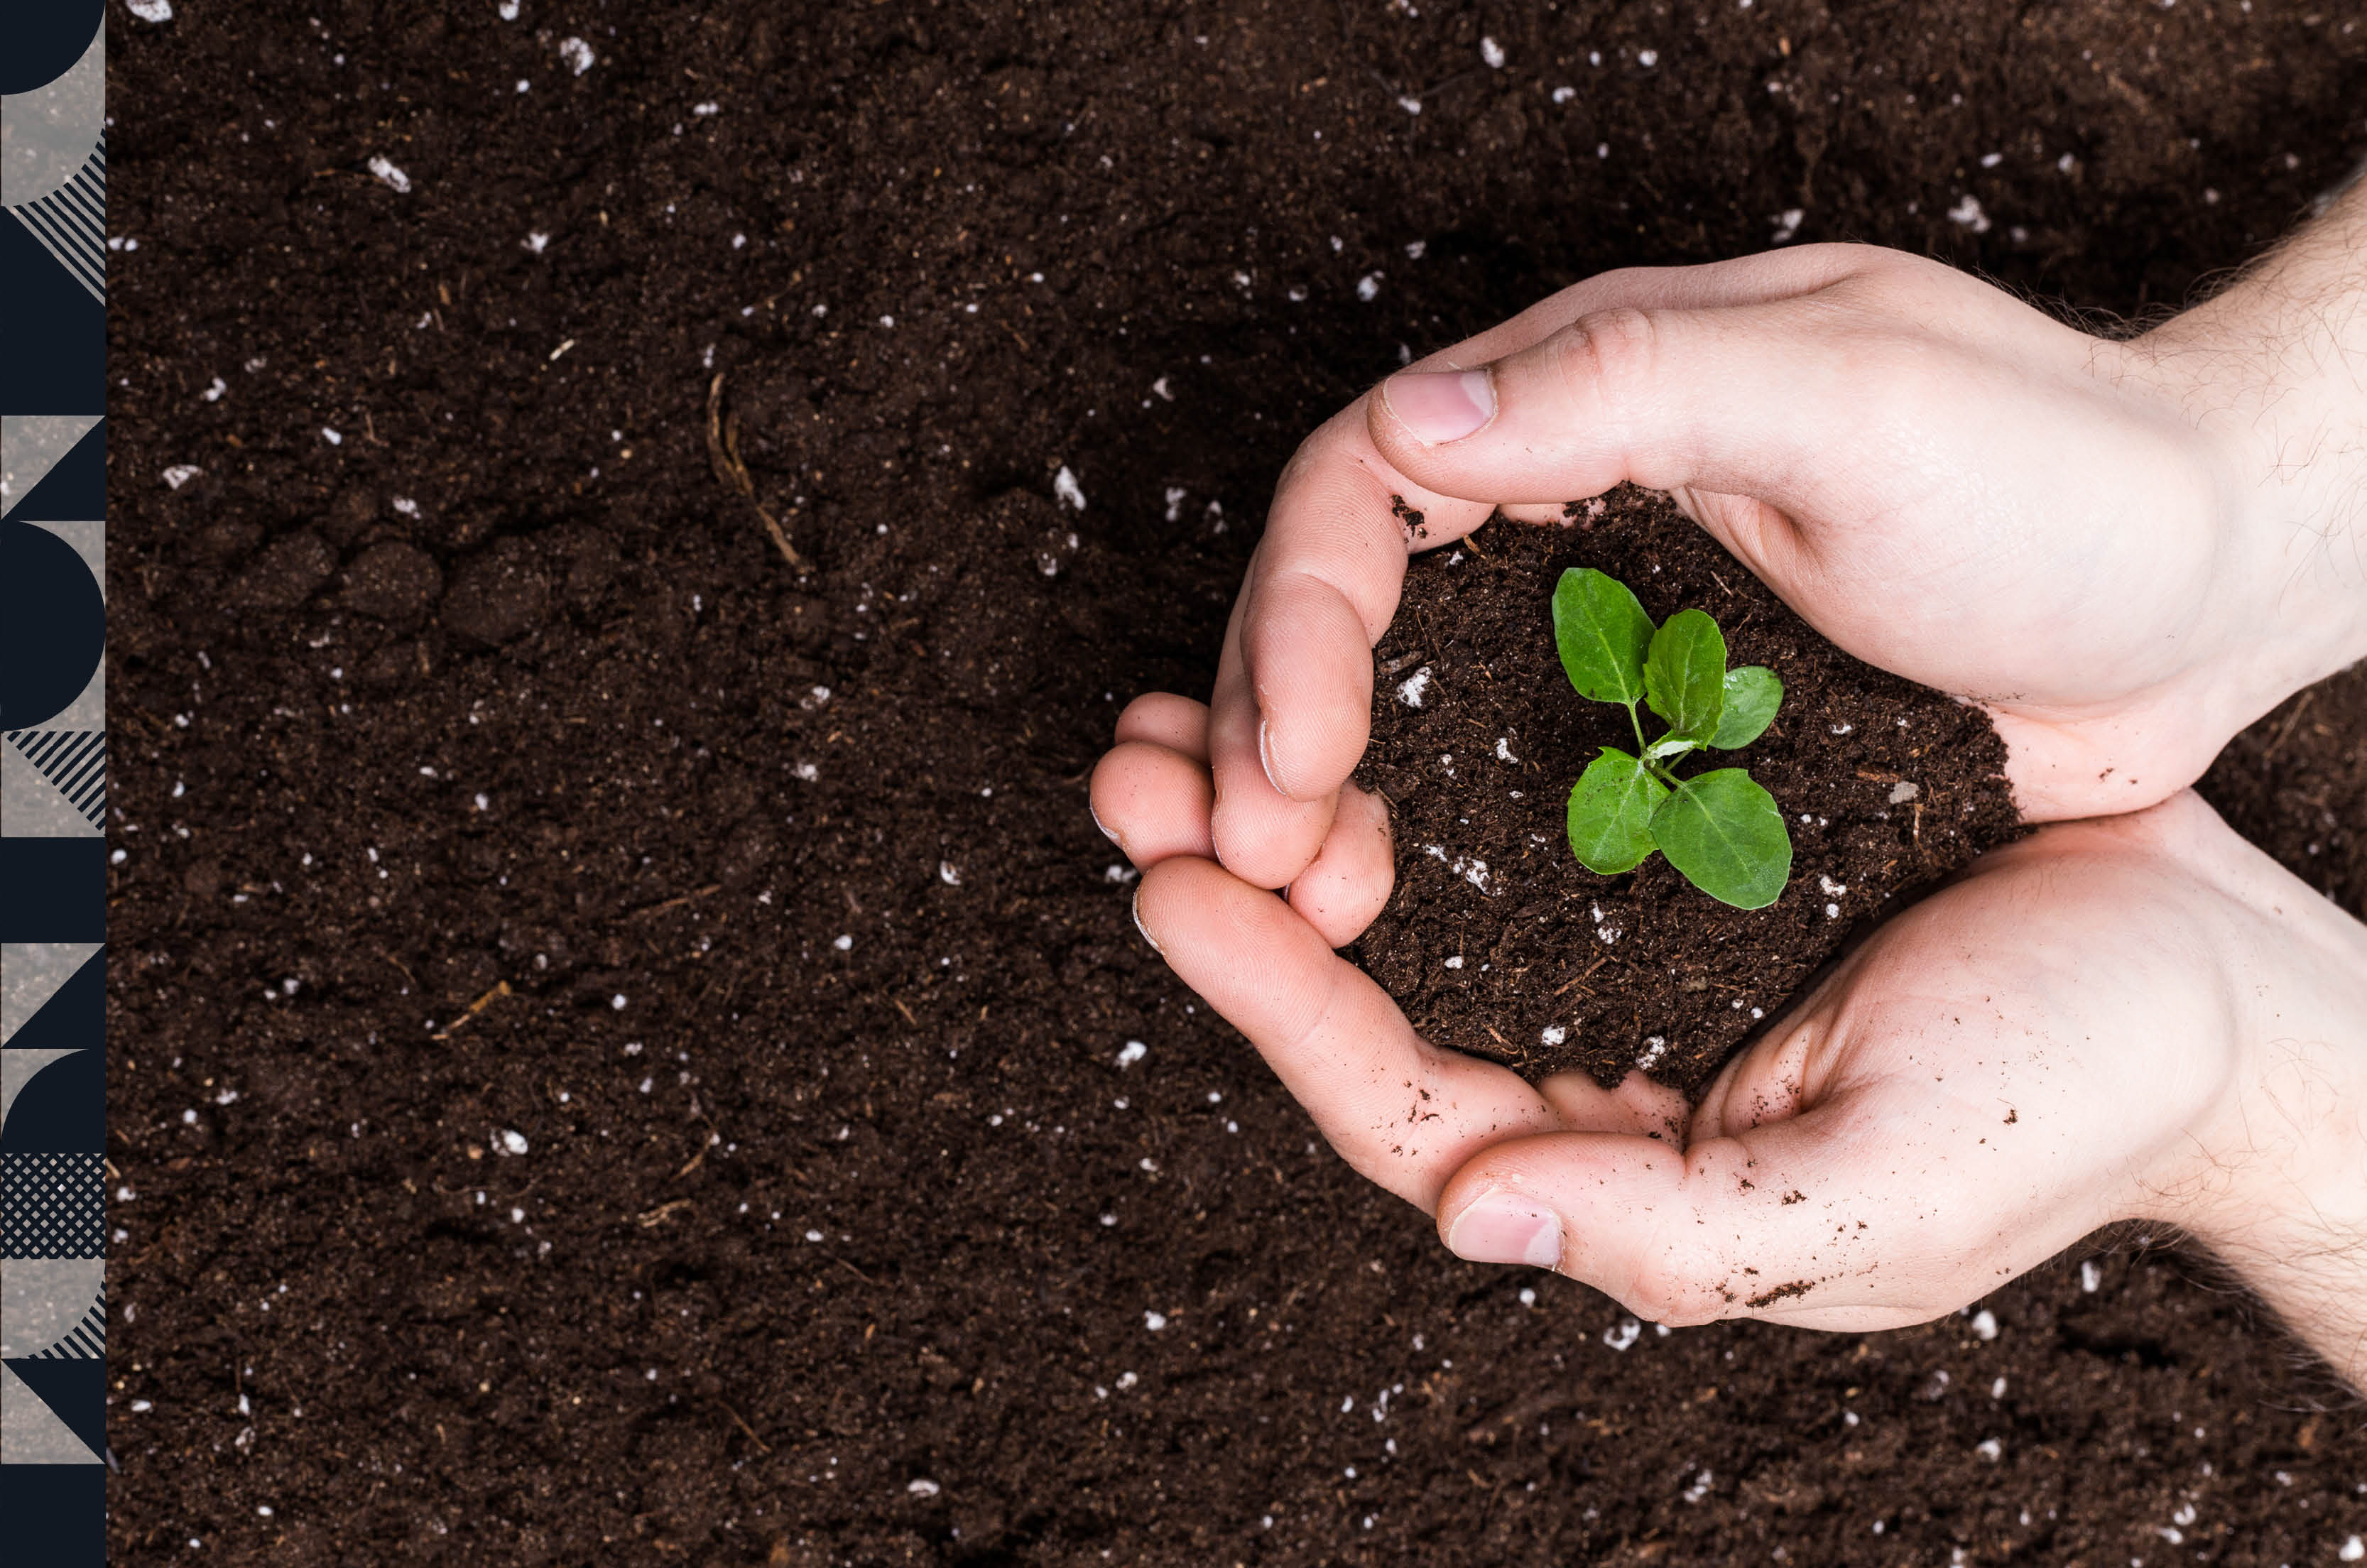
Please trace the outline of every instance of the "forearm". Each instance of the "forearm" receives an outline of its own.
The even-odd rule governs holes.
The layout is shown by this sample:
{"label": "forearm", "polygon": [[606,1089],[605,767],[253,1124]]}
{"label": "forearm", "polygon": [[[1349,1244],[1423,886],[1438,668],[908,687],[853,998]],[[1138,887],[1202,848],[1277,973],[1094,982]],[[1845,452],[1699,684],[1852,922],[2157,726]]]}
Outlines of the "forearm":
{"label": "forearm", "polygon": [[[2355,1390],[2367,1392],[2367,1136],[2361,1136],[2358,1100],[2350,1100],[2348,1147],[2315,1168],[2300,1169],[2272,1190],[2256,1225],[2243,1234],[2223,1235],[2214,1241],[2215,1248],[2282,1322]],[[2292,1088],[2306,1091],[2297,1079]]]}
{"label": "forearm", "polygon": [[2196,1138],[2203,1154],[2195,1203],[2179,1216],[2239,1273],[2291,1329],[2355,1388],[2367,1392],[2367,928],[2304,886],[2279,872],[2248,889],[2255,920],[2229,943],[2250,1003],[2239,1063],[2220,1109]]}

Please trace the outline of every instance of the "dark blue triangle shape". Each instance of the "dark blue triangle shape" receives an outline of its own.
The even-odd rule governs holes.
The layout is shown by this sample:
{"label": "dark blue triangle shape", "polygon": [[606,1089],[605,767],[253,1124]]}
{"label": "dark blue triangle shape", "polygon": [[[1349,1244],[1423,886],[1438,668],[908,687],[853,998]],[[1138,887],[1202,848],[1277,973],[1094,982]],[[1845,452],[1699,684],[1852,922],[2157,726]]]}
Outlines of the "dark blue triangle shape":
{"label": "dark blue triangle shape", "polygon": [[8,1048],[46,1049],[89,1049],[104,1045],[105,970],[106,950],[93,953],[6,1043]]}
{"label": "dark blue triangle shape", "polygon": [[85,522],[104,519],[106,500],[106,421],[102,418],[6,514],[9,520],[22,522]]}
{"label": "dark blue triangle shape", "polygon": [[105,1457],[105,1360],[83,1359],[6,1358],[5,1364],[89,1448],[94,1457]]}

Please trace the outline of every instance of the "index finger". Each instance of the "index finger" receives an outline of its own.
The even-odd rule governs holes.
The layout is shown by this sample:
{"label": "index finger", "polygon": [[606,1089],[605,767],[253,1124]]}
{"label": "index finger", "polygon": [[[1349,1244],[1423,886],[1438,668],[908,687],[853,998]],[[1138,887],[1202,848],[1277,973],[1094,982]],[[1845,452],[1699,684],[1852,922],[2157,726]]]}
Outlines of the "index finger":
{"label": "index finger", "polygon": [[1371,978],[1336,954],[1309,923],[1281,898],[1250,886],[1210,861],[1178,855],[1147,869],[1137,892],[1137,922],[1179,976],[1250,1040],[1335,1149],[1362,1175],[1429,1212],[1454,1173],[1495,1140],[1547,1131],[1563,1123],[1544,1095],[1505,1067],[1432,1046],[1420,1039],[1397,1006]]}
{"label": "index finger", "polygon": [[[1227,637],[1211,706],[1211,763],[1217,783],[1214,839],[1225,865],[1259,886],[1282,886],[1311,862],[1329,822],[1328,809],[1307,809],[1328,799],[1352,773],[1370,736],[1371,649],[1396,613],[1409,552],[1456,541],[1488,520],[1497,498],[1452,497],[1416,483],[1387,459],[1374,441],[1370,394],[1329,421],[1303,444],[1281,477]],[[1526,349],[1590,311],[1611,308],[1739,304],[1781,298],[1818,286],[1849,265],[1852,247],[1816,247],[1698,267],[1622,270],[1590,278],[1469,339],[1413,363],[1412,371],[1467,368]]]}

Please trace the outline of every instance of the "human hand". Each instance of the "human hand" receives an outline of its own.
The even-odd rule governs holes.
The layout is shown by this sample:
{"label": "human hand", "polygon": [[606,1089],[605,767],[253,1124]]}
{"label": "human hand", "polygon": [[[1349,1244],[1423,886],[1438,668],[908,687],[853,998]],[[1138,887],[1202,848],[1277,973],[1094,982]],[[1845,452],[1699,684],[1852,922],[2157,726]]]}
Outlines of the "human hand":
{"label": "human hand", "polygon": [[[2229,736],[2294,690],[2367,652],[2367,574],[2355,536],[2367,452],[2367,195],[2361,192],[2242,286],[2132,342],[2092,338],[1940,264],[1863,246],[1809,246],[1704,267],[1618,271],[1589,280],[1393,378],[1311,435],[1285,470],[1226,637],[1212,704],[1216,847],[1228,868],[1262,887],[1286,884],[1323,843],[1331,797],[1367,739],[1371,646],[1394,613],[1407,551],[1459,538],[1502,503],[1520,515],[1626,480],[1663,490],[1820,631],[1858,658],[1987,706],[2006,743],[2016,800],[2032,821],[2129,810],[2163,799],[2196,778]],[[1392,497],[1424,514],[1419,539],[1392,516]]]}
{"label": "human hand", "polygon": [[1197,705],[1153,698],[1172,745],[1122,744],[1094,775],[1094,809],[1142,867],[1137,921],[1183,979],[1251,1039],[1342,1156],[1367,1177],[1436,1216],[1443,1239],[1462,1257],[1553,1268],[1605,1292],[1642,1317],[1679,1325],[1739,1315],[1845,1331],[1921,1322],[1971,1302],[2110,1221],[2135,1217],[2185,1225],[2228,1258],[2298,1329],[2355,1381],[2367,1365],[2367,931],[2237,836],[2190,792],[2139,814],[2054,827],[1994,854],[1880,929],[1722,1071],[1696,1107],[1635,1073],[1611,1091],[1577,1074],[1529,1085],[1503,1067],[1428,1045],[1376,983],[1331,951],[1387,896],[1386,829],[1336,830],[1321,853],[1329,928],[1212,863],[1200,820],[1210,796],[1193,734]]}

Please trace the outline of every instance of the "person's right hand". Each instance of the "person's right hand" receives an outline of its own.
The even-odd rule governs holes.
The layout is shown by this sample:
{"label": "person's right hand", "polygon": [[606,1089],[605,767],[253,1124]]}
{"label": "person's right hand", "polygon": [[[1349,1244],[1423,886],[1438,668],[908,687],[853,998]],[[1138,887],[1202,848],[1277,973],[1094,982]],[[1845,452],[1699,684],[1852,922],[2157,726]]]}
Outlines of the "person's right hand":
{"label": "person's right hand", "polygon": [[1161,695],[1133,704],[1092,785],[1095,813],[1141,867],[1137,921],[1180,977],[1250,1039],[1342,1156],[1365,1176],[1432,1213],[1448,1247],[1468,1259],[1549,1267],[1603,1291],[1640,1316],[1675,1325],[1740,1316],[1846,1331],[1918,1323],[1969,1303],[2111,1221],[2132,1217],[2185,1225],[2223,1254],[2301,1334],[2353,1381],[2367,1371],[2367,930],[2237,836],[2190,791],[2140,813],[2053,827],[1996,852],[1882,926],[1725,1066],[1696,1106],[1635,1072],[1612,1092],[1574,1073],[1530,1085],[1502,1066],[1431,1046],[1374,981],[1336,953],[1387,897],[1390,858],[1376,800],[1353,795],[1320,859],[1285,900],[1249,886],[1209,859],[1204,709]]}
{"label": "person's right hand", "polygon": [[[1368,732],[1371,647],[1394,613],[1407,552],[1459,538],[1502,503],[1523,515],[1629,480],[1665,491],[1825,636],[1866,661],[1987,706],[2009,749],[2008,773],[2025,818],[2042,821],[2140,808],[2191,783],[2231,735],[2296,689],[2367,651],[2367,573],[2357,536],[2358,489],[2367,476],[2367,378],[2302,386],[2307,367],[2339,372],[2367,343],[2281,353],[2304,327],[2248,307],[2240,289],[2132,342],[2096,339],[1964,274],[1896,252],[1828,244],[1700,267],[1611,272],[1568,289],[1499,327],[1400,372],[1308,438],[1284,475],[1226,637],[1212,704],[1216,850],[1227,867],[1258,886],[1283,886],[1313,860]],[[2367,199],[2320,266],[2351,281],[2336,333],[2367,333],[2366,292],[2344,233],[2367,244]],[[1419,538],[1392,515],[1392,496],[1425,515]]]}

